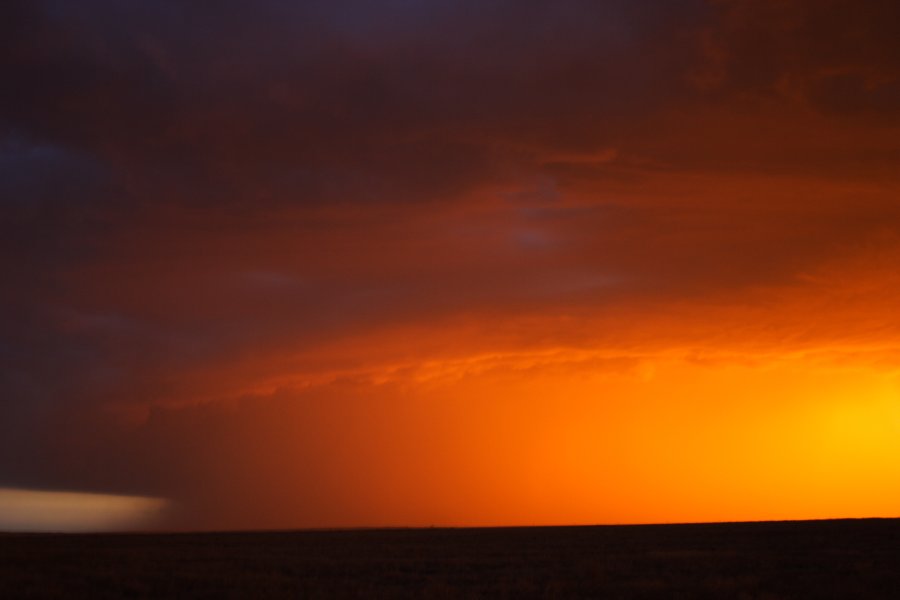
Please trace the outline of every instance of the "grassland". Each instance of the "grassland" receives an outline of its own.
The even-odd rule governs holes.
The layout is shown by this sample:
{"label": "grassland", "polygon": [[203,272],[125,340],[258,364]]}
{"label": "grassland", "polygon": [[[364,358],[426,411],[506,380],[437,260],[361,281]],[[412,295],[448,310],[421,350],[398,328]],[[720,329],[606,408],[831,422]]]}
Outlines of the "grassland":
{"label": "grassland", "polygon": [[556,598],[702,598],[767,599],[790,598],[900,598],[900,519],[726,524],[472,529],[404,529],[243,533],[90,535],[0,534],[0,598],[64,597],[69,598],[441,598],[551,599]]}

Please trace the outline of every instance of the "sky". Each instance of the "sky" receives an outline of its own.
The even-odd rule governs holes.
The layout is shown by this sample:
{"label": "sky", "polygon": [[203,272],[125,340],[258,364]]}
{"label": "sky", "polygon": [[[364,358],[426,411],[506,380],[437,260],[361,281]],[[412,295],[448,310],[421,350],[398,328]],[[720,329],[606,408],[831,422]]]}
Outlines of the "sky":
{"label": "sky", "polygon": [[383,0],[224,0],[214,3],[167,0],[8,0],[0,4],[0,508],[0,528],[188,530],[374,526],[544,525],[900,516],[900,57],[900,5],[892,0]]}

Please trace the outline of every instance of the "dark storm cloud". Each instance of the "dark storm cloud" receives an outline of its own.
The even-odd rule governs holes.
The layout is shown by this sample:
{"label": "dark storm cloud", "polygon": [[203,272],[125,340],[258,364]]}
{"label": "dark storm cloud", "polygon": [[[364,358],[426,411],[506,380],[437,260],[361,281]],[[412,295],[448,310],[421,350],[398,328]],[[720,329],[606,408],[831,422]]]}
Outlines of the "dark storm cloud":
{"label": "dark storm cloud", "polygon": [[718,68],[718,85],[730,90],[753,94],[801,98],[819,110],[832,115],[898,117],[900,110],[900,45],[894,25],[900,17],[900,6],[889,0],[876,0],[859,3],[842,0],[768,2],[738,1],[720,3],[725,13],[710,35],[710,59]]}
{"label": "dark storm cloud", "polygon": [[[4,4],[0,118],[2,136],[4,274],[21,311],[41,314],[46,310],[116,314],[116,300],[86,308],[66,306],[64,273],[117,255],[107,243],[113,231],[127,230],[147,215],[135,207],[151,204],[245,207],[251,216],[272,206],[328,200],[353,203],[451,197],[473,187],[515,175],[543,145],[566,148],[594,144],[597,123],[611,131],[638,105],[657,105],[679,88],[677,63],[687,61],[690,51],[669,52],[664,45],[701,11],[697,4],[653,3],[636,10],[630,2],[583,3],[437,2],[390,3],[276,2],[247,3],[120,2],[93,0],[85,2],[12,2]],[[150,238],[164,256],[178,227],[157,218],[160,230]],[[52,318],[36,318],[47,339],[68,336]],[[125,282],[145,275],[113,270],[109,276]],[[185,285],[163,274],[159,287]],[[93,356],[95,342],[74,341]],[[231,227],[210,213],[210,227]],[[16,328],[16,336],[33,334],[31,325]]]}
{"label": "dark storm cloud", "polygon": [[9,121],[39,139],[61,140],[102,156],[131,176],[139,188],[168,181],[188,186],[185,197],[241,198],[251,190],[269,201],[352,194],[381,200],[451,193],[496,175],[497,168],[520,157],[516,148],[523,145],[582,146],[595,144],[598,126],[614,133],[623,117],[660,105],[681,89],[680,75],[693,50],[689,39],[676,39],[701,11],[697,3],[654,3],[637,8],[626,2],[585,3],[421,2],[391,4],[307,2],[218,3],[214,6],[194,3],[93,1],[81,3],[12,4],[4,74],[3,112]]}

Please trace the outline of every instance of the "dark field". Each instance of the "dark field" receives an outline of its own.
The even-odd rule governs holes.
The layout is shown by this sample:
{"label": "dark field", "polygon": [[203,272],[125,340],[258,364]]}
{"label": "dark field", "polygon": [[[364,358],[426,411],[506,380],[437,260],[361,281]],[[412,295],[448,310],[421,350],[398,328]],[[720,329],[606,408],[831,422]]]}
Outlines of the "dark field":
{"label": "dark field", "polygon": [[689,525],[569,527],[486,529],[410,529],[208,534],[72,535],[0,534],[0,598],[40,597],[129,598],[162,597],[430,598],[900,598],[900,520],[872,520]]}

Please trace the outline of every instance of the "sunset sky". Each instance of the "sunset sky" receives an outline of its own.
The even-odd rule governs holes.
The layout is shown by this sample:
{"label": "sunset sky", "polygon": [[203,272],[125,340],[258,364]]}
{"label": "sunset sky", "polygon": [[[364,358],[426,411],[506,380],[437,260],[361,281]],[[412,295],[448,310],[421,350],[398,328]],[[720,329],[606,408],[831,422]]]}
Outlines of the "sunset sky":
{"label": "sunset sky", "polygon": [[6,0],[0,4],[0,508],[0,529],[227,529],[372,526],[585,524],[900,516],[900,3],[893,0],[221,0]]}

